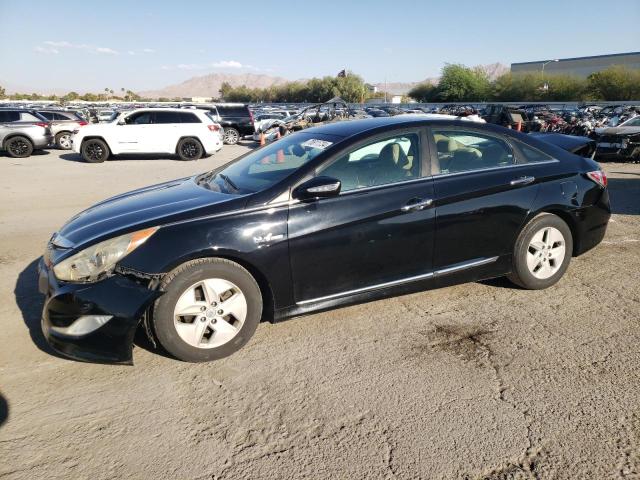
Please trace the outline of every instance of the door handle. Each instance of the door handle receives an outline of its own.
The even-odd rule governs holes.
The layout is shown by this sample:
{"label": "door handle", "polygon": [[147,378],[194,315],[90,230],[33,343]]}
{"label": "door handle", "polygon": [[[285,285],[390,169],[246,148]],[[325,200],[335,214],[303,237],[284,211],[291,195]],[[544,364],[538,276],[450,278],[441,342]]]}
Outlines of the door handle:
{"label": "door handle", "polygon": [[535,177],[531,176],[524,176],[519,178],[511,180],[510,185],[512,186],[523,185],[527,185],[532,183],[535,181]]}
{"label": "door handle", "polygon": [[400,208],[402,212],[416,211],[419,211],[431,206],[434,200],[430,199],[423,200],[418,198],[417,201],[411,201]]}

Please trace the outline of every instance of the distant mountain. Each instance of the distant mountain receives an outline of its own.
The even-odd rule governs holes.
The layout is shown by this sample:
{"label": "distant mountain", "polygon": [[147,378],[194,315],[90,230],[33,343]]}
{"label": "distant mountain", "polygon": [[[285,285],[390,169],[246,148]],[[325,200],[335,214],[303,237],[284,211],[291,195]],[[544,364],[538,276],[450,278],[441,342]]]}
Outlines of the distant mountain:
{"label": "distant mountain", "polygon": [[181,97],[211,97],[215,98],[219,97],[219,91],[222,83],[226,82],[235,87],[244,86],[251,88],[266,88],[275,85],[279,85],[289,82],[285,78],[252,73],[240,74],[213,73],[206,75],[191,78],[179,84],[171,85],[161,89],[137,92],[140,96],[147,98],[157,98],[164,97],[168,98]]}
{"label": "distant mountain", "polygon": [[[417,85],[423,83],[429,83],[433,85],[437,85],[439,81],[439,77],[430,77],[418,82],[402,82],[376,83],[372,84],[380,91],[386,91],[392,95],[404,95]],[[511,71],[509,67],[500,63],[492,63],[494,64],[482,65],[477,66],[483,69],[487,74],[490,80],[492,81],[505,73]]]}

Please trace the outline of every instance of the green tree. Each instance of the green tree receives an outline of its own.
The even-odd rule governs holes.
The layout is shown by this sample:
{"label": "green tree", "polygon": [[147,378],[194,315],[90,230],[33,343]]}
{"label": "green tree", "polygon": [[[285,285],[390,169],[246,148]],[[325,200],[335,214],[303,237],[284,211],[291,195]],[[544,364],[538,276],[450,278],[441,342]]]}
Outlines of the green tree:
{"label": "green tree", "polygon": [[4,99],[6,97],[6,93],[5,88],[4,89],[1,85],[0,87],[0,99]]}
{"label": "green tree", "polygon": [[409,91],[407,95],[411,98],[419,102],[430,102],[434,101],[437,91],[436,86],[429,82],[425,82],[419,84],[415,86]]}
{"label": "green tree", "polygon": [[437,89],[436,98],[442,101],[464,102],[465,101],[482,101],[488,98],[490,91],[490,83],[487,74],[482,69],[476,68],[472,69],[460,64],[447,64],[442,70],[442,74]]}
{"label": "green tree", "polygon": [[587,90],[592,98],[600,100],[636,100],[640,99],[640,71],[636,70],[632,70],[623,66],[613,66],[608,69],[593,73],[587,78]]}

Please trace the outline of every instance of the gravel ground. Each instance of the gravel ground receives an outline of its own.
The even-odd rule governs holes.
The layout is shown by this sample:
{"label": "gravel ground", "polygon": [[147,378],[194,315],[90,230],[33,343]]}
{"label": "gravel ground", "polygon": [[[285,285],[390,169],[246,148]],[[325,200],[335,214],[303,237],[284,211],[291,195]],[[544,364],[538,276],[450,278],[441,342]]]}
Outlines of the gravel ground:
{"label": "gravel ground", "polygon": [[208,364],[185,364],[148,350],[143,342],[134,352],[135,367],[83,364],[55,356],[44,343],[38,327],[43,298],[37,293],[35,263],[51,233],[73,214],[102,198],[127,190],[209,169],[246,151],[246,146],[234,146],[198,163],[151,159],[129,159],[93,165],[78,162],[76,155],[54,151],[20,160],[0,156],[0,314],[0,479],[63,479],[152,478],[156,479],[321,478],[386,478],[589,479],[640,478],[640,165],[604,164],[609,174],[614,215],[603,244],[573,261],[562,282],[549,290],[532,292],[513,288],[505,281],[473,283],[389,299],[259,327],[255,337],[243,350],[228,359]]}

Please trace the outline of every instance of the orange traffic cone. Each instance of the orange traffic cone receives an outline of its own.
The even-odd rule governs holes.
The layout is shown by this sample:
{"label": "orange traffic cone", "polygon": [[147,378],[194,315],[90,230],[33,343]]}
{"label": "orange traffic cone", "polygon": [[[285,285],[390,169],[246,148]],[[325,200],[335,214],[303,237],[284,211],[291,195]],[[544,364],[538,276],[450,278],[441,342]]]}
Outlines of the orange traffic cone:
{"label": "orange traffic cone", "polygon": [[260,146],[264,146],[266,142],[265,141],[265,136],[263,132],[261,132],[259,138],[259,144]]}
{"label": "orange traffic cone", "polygon": [[279,149],[277,152],[277,156],[276,159],[277,163],[283,163],[285,162],[285,158],[283,149]]}

